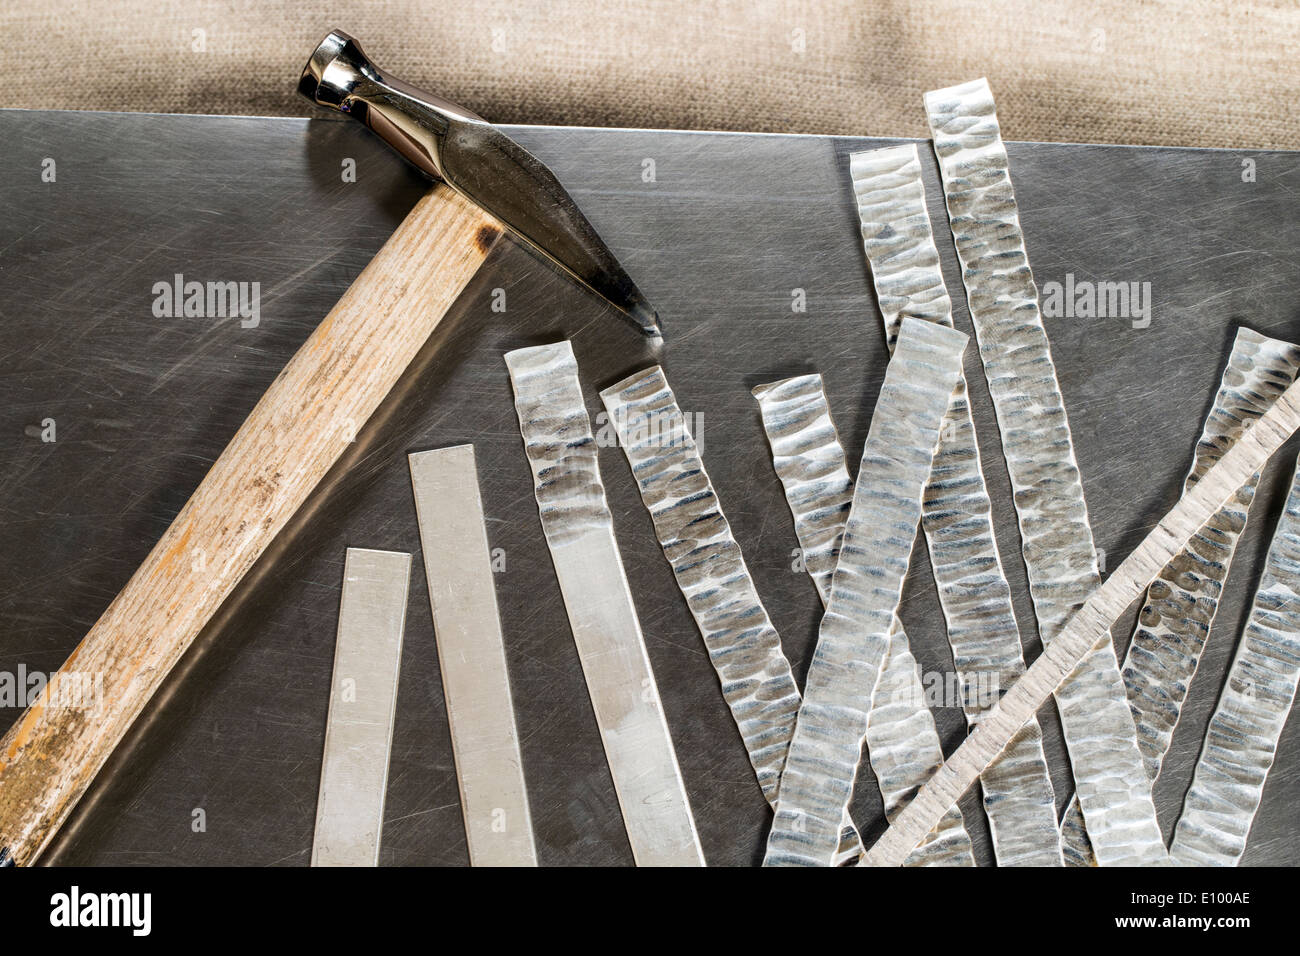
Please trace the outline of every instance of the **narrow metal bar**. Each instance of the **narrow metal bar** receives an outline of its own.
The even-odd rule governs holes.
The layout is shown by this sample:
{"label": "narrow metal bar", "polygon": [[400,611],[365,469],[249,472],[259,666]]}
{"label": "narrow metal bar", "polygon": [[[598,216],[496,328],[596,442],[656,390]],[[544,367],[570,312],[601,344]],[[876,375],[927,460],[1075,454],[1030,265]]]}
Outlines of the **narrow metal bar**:
{"label": "narrow metal bar", "polygon": [[473,866],[537,866],[537,859],[503,640],[473,446],[463,445],[410,454],[409,462],[428,589],[436,633],[438,655],[470,859]]}
{"label": "narrow metal bar", "polygon": [[[1259,476],[1255,475],[1237,491],[1149,586],[1122,668],[1130,707],[1136,720],[1138,743],[1149,777],[1157,778],[1218,609],[1220,595],[1231,566],[1239,537],[1244,532]],[[1237,334],[1213,404],[1205,422],[1183,490],[1185,494],[1266,410],[1295,378],[1300,365],[1300,347],[1241,327]],[[1070,865],[1096,865],[1076,799],[1072,796],[1060,827]]]}
{"label": "narrow metal bar", "polygon": [[[753,389],[773,455],[773,462],[791,509],[806,569],[817,586],[824,605],[829,603],[833,573],[842,546],[844,527],[853,498],[853,485],[825,395],[820,374],[795,377]],[[866,736],[868,759],[880,785],[886,816],[891,820],[943,760],[942,748],[902,623],[894,613],[888,648],[872,698]],[[949,830],[965,826],[959,813],[953,813],[908,858],[907,865],[974,865],[973,854],[951,852]]]}
{"label": "narrow metal bar", "polygon": [[[961,682],[965,715],[970,727],[1026,669],[1009,587],[995,539],[989,500],[964,375],[959,380],[946,417],[922,504],[922,523],[958,678]],[[869,263],[889,348],[893,348],[904,315],[953,327],[952,309],[931,227],[916,144],[851,154],[850,173],[858,207],[864,250]],[[981,777],[983,801],[999,866],[1059,866],[1063,863],[1055,800],[1038,720],[1030,720],[1000,758]]]}
{"label": "narrow metal bar", "polygon": [[[937,325],[906,319],[872,417],[829,601],[807,678],[804,698],[782,778],[778,806],[764,861],[769,865],[827,865],[838,844],[839,824],[851,798],[874,692],[888,650],[892,625],[920,518],[921,499],[944,417],[960,370],[966,335]],[[971,851],[964,827],[953,827],[948,842],[955,856]]]}
{"label": "narrow metal bar", "polygon": [[311,862],[311,866],[377,866],[380,846],[410,574],[410,554],[349,548],[346,557],[327,724]]}
{"label": "narrow metal bar", "polygon": [[597,461],[597,448],[583,400],[571,344],[564,342],[507,352],[505,359],[510,373],[524,445],[533,473],[539,514],[563,596],[634,855],[638,865],[704,865],[703,854],[614,533]]}
{"label": "narrow metal bar", "polygon": [[[993,99],[986,80],[926,93],[925,102],[975,332],[997,418],[1020,527],[1023,553],[1041,638],[1047,647],[1100,583],[1099,568],[1068,422],[1028,260]],[[1099,862],[1109,865],[1142,865],[1168,862],[1113,642],[1101,639],[1055,694],[1082,810]]]}
{"label": "narrow metal bar", "polygon": [[[800,694],[789,663],[722,509],[695,442],[661,368],[656,366],[637,373],[601,393],[677,584],[696,622],[763,793],[773,807],[800,703]],[[856,859],[863,847],[847,812],[842,823],[837,863]]]}
{"label": "narrow metal bar", "polygon": [[1278,522],[1247,622],[1209,728],[1170,848],[1170,857],[1176,864],[1234,866],[1240,862],[1284,726],[1294,702],[1300,677],[1300,462],[1293,476],[1284,512]]}

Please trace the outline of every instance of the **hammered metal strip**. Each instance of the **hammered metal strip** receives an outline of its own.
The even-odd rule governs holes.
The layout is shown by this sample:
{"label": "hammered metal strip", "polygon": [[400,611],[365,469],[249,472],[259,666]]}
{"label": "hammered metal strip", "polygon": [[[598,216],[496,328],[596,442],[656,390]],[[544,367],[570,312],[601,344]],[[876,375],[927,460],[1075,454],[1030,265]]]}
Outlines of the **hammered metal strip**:
{"label": "hammered metal strip", "polygon": [[[963,374],[946,416],[922,504],[922,522],[969,726],[974,726],[999,693],[1025,673],[1023,651],[1008,584],[994,537],[991,510]],[[930,224],[917,146],[907,145],[851,154],[850,168],[864,243],[889,346],[892,350],[902,317],[909,316],[953,328],[952,310]],[[1053,790],[1038,720],[1031,720],[999,759],[980,776],[996,859],[1001,866],[1059,866],[1063,863]]]}
{"label": "hammered metal strip", "polygon": [[931,828],[1000,753],[1028,719],[1041,708],[1051,694],[1071,676],[1094,647],[1112,644],[1108,629],[1231,496],[1255,474],[1288,438],[1300,430],[1300,385],[1293,383],[1174,507],[1093,593],[1026,671],[909,804],[882,837],[864,855],[861,865],[900,865]]}
{"label": "hammered metal strip", "polygon": [[311,861],[311,866],[378,866],[412,556],[405,553],[349,548],[346,554],[337,636]]}
{"label": "hammered metal strip", "polygon": [[[773,455],[774,467],[783,486],[794,520],[804,564],[818,589],[824,605],[829,602],[834,566],[841,548],[844,528],[853,497],[853,484],[825,395],[820,374],[792,378],[753,389]],[[890,642],[872,701],[866,738],[868,758],[880,786],[887,818],[891,819],[942,761],[942,749],[901,621],[895,615],[891,627]],[[959,814],[946,817],[943,825],[908,859],[908,866],[950,863],[950,832],[964,825]],[[963,865],[973,865],[973,858],[958,857]]]}
{"label": "hammered metal strip", "polygon": [[[907,320],[887,371],[866,441],[828,608],[824,615],[782,781],[777,813],[767,846],[767,865],[827,865],[837,847],[839,823],[851,797],[876,685],[889,648],[891,630],[920,517],[921,499],[942,422],[959,373],[966,337],[956,331],[916,320]],[[964,826],[948,828],[939,844],[950,847],[953,863],[972,852]]]}
{"label": "hammered metal strip", "polygon": [[1206,737],[1173,839],[1170,855],[1175,864],[1235,866],[1240,862],[1284,725],[1295,699],[1300,673],[1300,466],[1293,475],[1289,496],[1276,528],[1247,622]]}
{"label": "hammered metal strip", "polygon": [[537,866],[537,858],[498,607],[490,552],[473,445],[462,445],[413,453],[408,458],[442,682],[471,866]]}
{"label": "hammered metal strip", "polygon": [[[955,246],[962,265],[968,302],[998,422],[1020,526],[1023,554],[1041,637],[1048,646],[1100,583],[1098,564],[1064,405],[1040,313],[991,92],[986,81],[982,80],[925,94],[925,103],[940,167]],[[1082,810],[1099,862],[1108,865],[1142,865],[1168,862],[1113,643],[1101,640],[1055,694]]]}
{"label": "hammered metal strip", "polygon": [[[1149,777],[1156,781],[1217,611],[1220,595],[1231,565],[1238,540],[1244,530],[1258,480],[1258,474],[1240,488],[1150,585],[1124,662],[1123,673],[1130,707],[1135,717],[1139,745]],[[1300,365],[1300,347],[1242,328],[1237,333],[1214,403],[1207,416],[1183,490],[1185,494],[1255,420],[1259,418],[1295,378]],[[1072,865],[1096,865],[1076,799],[1072,798],[1061,824],[1068,862]]]}
{"label": "hammered metal strip", "polygon": [[[699,630],[765,797],[773,806],[800,700],[798,688],[776,631],[762,603],[672,391],[658,366],[639,372],[601,393],[652,520],[658,539]],[[847,812],[842,823],[837,864],[854,861],[862,851],[860,839]]]}
{"label": "hammered metal strip", "polygon": [[572,349],[568,341],[506,353],[524,445],[533,473],[540,518],[562,592],[633,853],[638,865],[704,865],[704,858],[619,551],[597,461],[597,449],[580,387]]}

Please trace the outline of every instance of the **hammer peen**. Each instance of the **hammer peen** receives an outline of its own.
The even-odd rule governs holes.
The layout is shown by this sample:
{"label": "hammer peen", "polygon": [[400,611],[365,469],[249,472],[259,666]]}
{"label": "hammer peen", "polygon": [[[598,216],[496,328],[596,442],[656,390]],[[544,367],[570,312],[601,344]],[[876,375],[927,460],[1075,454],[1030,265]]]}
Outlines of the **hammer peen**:
{"label": "hammer peen", "polygon": [[[381,73],[351,37],[336,31],[328,35],[309,59],[298,88],[310,100],[356,117],[438,184],[422,198],[265,393],[156,546],[33,704],[0,741],[0,865],[29,865],[37,859],[165,678],[208,621],[348,446],[342,423],[363,424],[383,401],[505,230],[625,315],[648,336],[660,335],[656,314],[548,168],[479,116]],[[50,697],[62,676],[102,675],[102,704],[97,712],[55,705]]]}

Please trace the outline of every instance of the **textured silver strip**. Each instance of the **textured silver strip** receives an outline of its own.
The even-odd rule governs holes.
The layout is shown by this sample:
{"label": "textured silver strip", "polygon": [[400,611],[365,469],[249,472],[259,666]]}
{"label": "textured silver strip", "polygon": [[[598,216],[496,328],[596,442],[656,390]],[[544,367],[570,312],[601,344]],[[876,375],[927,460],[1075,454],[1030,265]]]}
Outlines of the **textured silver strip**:
{"label": "textured silver strip", "polygon": [[[945,419],[922,505],[922,521],[968,722],[972,727],[1000,693],[1025,673],[1023,652],[1009,587],[995,541],[991,510],[963,374]],[[953,328],[952,310],[930,224],[917,146],[911,144],[850,155],[850,174],[856,196],[864,244],[890,349],[896,340],[900,321],[905,315]],[[983,800],[998,864],[1005,866],[1059,866],[1063,863],[1053,790],[1038,721],[1033,718],[981,777]]]}
{"label": "textured silver strip", "polygon": [[[1258,474],[1240,488],[1196,535],[1192,543],[1165,567],[1149,587],[1122,669],[1129,703],[1135,717],[1139,745],[1149,777],[1156,780],[1218,608],[1220,594],[1230,568],[1239,537],[1244,530],[1258,479]],[[1183,490],[1185,494],[1293,381],[1300,366],[1300,348],[1241,327],[1237,333],[1214,403],[1207,416]],[[1095,865],[1076,799],[1072,798],[1061,824],[1068,862],[1074,865]]]}
{"label": "textured silver strip", "polygon": [[475,866],[536,866],[537,860],[507,666],[473,446],[463,445],[411,454],[409,462],[440,667],[471,864]]}
{"label": "textured silver strip", "polygon": [[703,854],[614,533],[597,460],[597,450],[578,379],[572,348],[568,341],[509,352],[504,356],[510,373],[524,445],[533,473],[540,518],[560,585],[633,853],[638,865],[704,865]]}
{"label": "textured silver strip", "polygon": [[311,863],[315,866],[378,866],[410,573],[410,554],[349,548],[346,557]]}
{"label": "textured silver strip", "polygon": [[1288,501],[1276,527],[1254,602],[1207,734],[1170,848],[1171,860],[1182,865],[1236,865],[1240,860],[1285,723],[1293,704],[1300,679],[1300,467],[1293,475]]}
{"label": "textured silver strip", "polygon": [[[1100,583],[1098,564],[1064,405],[1038,305],[1037,290],[1029,266],[993,99],[986,80],[925,94],[925,103],[940,167],[955,246],[962,265],[968,302],[998,422],[1020,526],[1023,553],[1041,638],[1048,646]],[[1112,640],[1099,643],[1055,693],[1083,814],[1099,862],[1108,865],[1145,865],[1168,861]]]}
{"label": "textured silver strip", "polygon": [[[773,455],[774,464],[792,512],[805,566],[818,589],[824,605],[829,603],[832,577],[853,495],[853,484],[825,396],[821,376],[814,373],[754,388]],[[891,819],[943,760],[941,746],[903,625],[895,613],[890,633],[890,643],[872,699],[866,738],[868,759],[879,782],[887,818]],[[956,829],[965,827],[960,814],[951,814],[908,860],[908,865],[949,864],[974,865],[973,856],[950,852]]]}
{"label": "textured silver strip", "polygon": [[1001,751],[1024,724],[1075,671],[1092,649],[1110,641],[1109,628],[1156,576],[1240,487],[1261,469],[1270,456],[1300,428],[1300,383],[1291,385],[1265,413],[1192,488],[1092,594],[1035,661],[900,814],[888,830],[863,857],[863,865],[898,865]]}
{"label": "textured silver strip", "polygon": [[[850,800],[875,688],[889,648],[891,630],[920,517],[921,498],[944,416],[960,370],[966,337],[959,332],[916,320],[906,321],[878,399],[864,450],[828,608],[823,619],[781,785],[780,797],[766,855],[768,865],[827,865],[838,845],[839,824]],[[948,830],[942,842],[951,848],[954,862],[971,849],[963,827]]]}

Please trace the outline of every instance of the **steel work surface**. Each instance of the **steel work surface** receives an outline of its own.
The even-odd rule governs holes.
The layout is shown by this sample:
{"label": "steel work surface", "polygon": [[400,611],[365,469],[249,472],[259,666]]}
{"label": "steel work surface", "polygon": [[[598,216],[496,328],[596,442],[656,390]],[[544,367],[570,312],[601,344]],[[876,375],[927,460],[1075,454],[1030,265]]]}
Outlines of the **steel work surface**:
{"label": "steel work surface", "polygon": [[[847,173],[847,153],[893,140],[524,127],[508,130],[551,166],[663,316],[667,340],[657,355],[635,331],[519,247],[502,242],[392,396],[165,684],[44,859],[65,864],[307,864],[310,854],[345,548],[420,550],[406,452],[473,441],[492,543],[506,558],[496,580],[539,856],[543,864],[630,864],[631,856],[537,513],[502,352],[563,337],[573,338],[590,414],[602,413],[597,390],[659,361],[702,438],[704,461],[801,681],[814,643],[821,606],[810,578],[791,567],[795,536],[749,388],[793,374],[820,370],[851,461],[860,454],[887,359]],[[378,140],[346,121],[1,111],[0,235],[0,459],[0,672],[56,670],[145,556],[262,393],[427,186]],[[1237,324],[1282,338],[1300,339],[1300,153],[1254,153],[1256,182],[1244,182],[1242,152],[1012,143],[1008,151],[1036,279],[1151,282],[1151,327],[1122,318],[1045,319],[1069,412],[1097,543],[1115,567],[1176,500]],[[706,856],[712,865],[758,863],[771,818],[694,626],[618,447],[600,453],[617,532]],[[381,863],[462,864],[468,862],[422,562],[413,564]],[[1166,836],[1173,828],[1260,569],[1299,445],[1292,441],[1270,464],[1156,795]],[[965,360],[1001,545],[1029,655],[1039,652],[1007,481],[982,371],[972,347]],[[1300,735],[1290,722],[1243,862],[1300,863]],[[260,318],[155,318],[153,285],[181,273],[187,280],[260,282]],[[901,613],[923,671],[953,669],[923,543],[916,546]],[[971,331],[929,145],[923,151],[932,217],[960,330]],[[868,841],[884,827],[878,791],[864,765],[854,809]],[[1059,804],[1072,792],[1054,712],[1043,714]],[[973,791],[961,803],[982,863],[992,862],[983,815]],[[949,752],[965,731],[956,706],[934,711]],[[1114,630],[1123,649],[1136,606]],[[342,182],[344,159],[356,160],[356,183]],[[56,442],[41,441],[44,420],[54,419]],[[791,311],[799,289],[807,312]]]}

